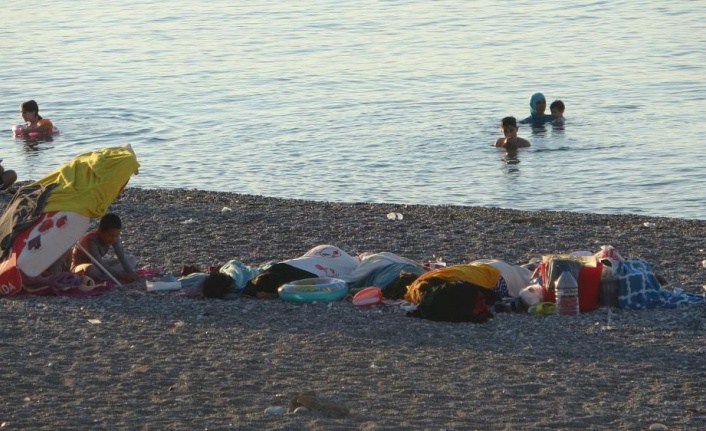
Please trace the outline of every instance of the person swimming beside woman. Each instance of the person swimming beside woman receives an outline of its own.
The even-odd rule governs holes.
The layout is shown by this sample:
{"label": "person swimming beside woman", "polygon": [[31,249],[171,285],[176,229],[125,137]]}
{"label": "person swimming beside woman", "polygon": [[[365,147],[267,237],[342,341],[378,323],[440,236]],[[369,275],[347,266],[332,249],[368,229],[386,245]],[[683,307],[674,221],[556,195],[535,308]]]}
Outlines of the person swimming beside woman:
{"label": "person swimming beside woman", "polygon": [[534,93],[531,97],[529,102],[530,108],[530,116],[520,121],[520,124],[529,124],[533,127],[542,127],[547,123],[551,123],[555,118],[551,115],[544,113],[547,107],[546,98],[542,93]]}
{"label": "person swimming beside woman", "polygon": [[557,128],[563,128],[565,123],[565,119],[563,115],[565,111],[565,105],[563,101],[559,100],[556,100],[551,103],[550,107],[550,111],[553,118],[552,125]]}

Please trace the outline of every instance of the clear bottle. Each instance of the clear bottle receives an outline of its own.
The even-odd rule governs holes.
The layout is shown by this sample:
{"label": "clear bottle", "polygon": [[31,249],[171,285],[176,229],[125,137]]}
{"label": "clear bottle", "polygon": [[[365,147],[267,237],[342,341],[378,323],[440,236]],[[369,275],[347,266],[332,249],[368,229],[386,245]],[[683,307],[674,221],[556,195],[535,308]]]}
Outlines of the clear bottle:
{"label": "clear bottle", "polygon": [[563,270],[561,274],[557,279],[555,283],[556,300],[557,308],[557,314],[574,316],[579,314],[578,284],[576,280],[568,270]]}

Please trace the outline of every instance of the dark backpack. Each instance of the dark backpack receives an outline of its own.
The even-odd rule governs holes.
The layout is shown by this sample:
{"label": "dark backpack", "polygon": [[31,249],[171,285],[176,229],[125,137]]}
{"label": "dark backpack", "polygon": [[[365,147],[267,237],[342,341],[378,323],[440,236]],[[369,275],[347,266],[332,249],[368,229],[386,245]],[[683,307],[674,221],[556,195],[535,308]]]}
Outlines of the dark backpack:
{"label": "dark backpack", "polygon": [[499,299],[493,291],[467,282],[446,282],[432,287],[425,292],[416,310],[407,315],[436,321],[465,322],[483,323],[493,316],[489,309],[487,304],[493,304]]}

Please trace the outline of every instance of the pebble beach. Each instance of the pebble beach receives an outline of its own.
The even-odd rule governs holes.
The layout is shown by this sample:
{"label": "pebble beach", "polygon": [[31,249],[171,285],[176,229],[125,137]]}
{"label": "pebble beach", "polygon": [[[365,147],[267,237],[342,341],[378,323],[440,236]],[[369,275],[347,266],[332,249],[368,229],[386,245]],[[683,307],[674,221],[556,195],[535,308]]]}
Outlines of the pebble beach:
{"label": "pebble beach", "polygon": [[[4,391],[0,405],[0,429],[253,430],[649,430],[706,430],[706,305],[686,306],[674,309],[633,311],[603,308],[574,317],[502,313],[483,324],[435,322],[407,317],[397,305],[357,308],[349,301],[307,304],[245,298],[230,301],[191,299],[178,292],[147,292],[143,280],[89,298],[29,297],[0,298],[0,371]],[[549,255],[613,246],[625,257],[643,258],[669,283],[665,288],[680,287],[695,293],[704,292],[706,220],[453,206],[313,202],[190,189],[144,189],[128,187],[109,208],[123,219],[122,246],[144,266],[178,276],[182,265],[216,266],[233,259],[252,265],[296,257],[318,244],[333,244],[352,254],[387,251],[417,260],[438,258],[452,265],[489,257],[521,264]]]}

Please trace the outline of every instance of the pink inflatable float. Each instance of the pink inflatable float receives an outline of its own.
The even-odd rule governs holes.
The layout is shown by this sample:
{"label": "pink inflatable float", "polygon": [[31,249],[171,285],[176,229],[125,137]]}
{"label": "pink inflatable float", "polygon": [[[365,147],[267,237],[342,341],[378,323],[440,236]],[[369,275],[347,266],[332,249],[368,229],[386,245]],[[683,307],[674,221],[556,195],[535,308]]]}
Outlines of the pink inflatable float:
{"label": "pink inflatable float", "polygon": [[16,137],[24,137],[35,138],[41,136],[51,135],[58,134],[60,130],[53,126],[50,133],[41,133],[36,131],[27,133],[25,131],[25,125],[17,125],[12,127],[13,135]]}

